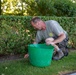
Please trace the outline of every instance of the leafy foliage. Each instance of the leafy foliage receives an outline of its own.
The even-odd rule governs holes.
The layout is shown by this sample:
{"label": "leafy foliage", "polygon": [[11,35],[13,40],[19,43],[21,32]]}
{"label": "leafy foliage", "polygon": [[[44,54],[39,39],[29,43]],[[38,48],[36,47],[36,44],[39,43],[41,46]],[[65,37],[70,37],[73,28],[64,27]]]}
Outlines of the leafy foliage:
{"label": "leafy foliage", "polygon": [[1,14],[1,10],[2,12],[1,7],[1,0],[0,1],[0,16]]}
{"label": "leafy foliage", "polygon": [[66,16],[71,17],[76,16],[76,3],[73,3],[69,0],[62,0],[64,1],[60,0],[55,0],[54,5],[55,9],[57,10],[56,15],[57,16]]}
{"label": "leafy foliage", "polygon": [[[5,18],[4,15],[1,19],[0,28],[0,53],[3,54],[4,53],[5,54],[12,53],[16,54],[17,53],[25,53],[27,50],[27,44],[31,42],[31,40],[30,42],[32,35],[31,37],[32,33],[31,35],[29,29],[30,28],[29,22],[27,26],[27,19],[28,21],[29,17],[14,17],[10,16],[12,17],[6,16]],[[29,24],[29,28],[28,27]]]}
{"label": "leafy foliage", "polygon": [[36,15],[45,16],[66,16],[71,17],[76,16],[76,3],[74,3],[70,0],[32,0],[28,1],[30,0],[25,0],[25,1],[27,5],[27,14],[33,16],[38,16]]}
{"label": "leafy foliage", "polygon": [[54,15],[55,9],[54,11],[53,3],[50,3],[53,1],[49,0],[44,0],[46,1],[42,0],[29,0],[31,1],[27,0],[25,1],[27,5],[27,9],[25,10],[27,10],[27,14],[33,16],[33,15],[37,16],[35,15],[40,15],[45,16],[46,14],[46,16],[50,15],[50,16]]}
{"label": "leafy foliage", "polygon": [[[27,50],[28,44],[33,43],[33,39],[34,41],[36,31],[32,28],[34,27],[31,27],[30,21],[32,17],[30,16],[0,16],[0,54],[16,54],[18,53],[23,54],[27,52]],[[50,19],[58,21],[63,28],[68,32],[69,36],[69,43],[68,47],[71,47],[76,48],[76,39],[75,41],[76,37],[76,18],[74,17],[58,17],[44,16],[39,16],[41,19],[46,21],[47,20],[52,20]]]}
{"label": "leafy foliage", "polygon": [[[76,16],[76,0],[74,4],[73,1],[74,0],[1,0],[3,1],[0,0],[0,10],[1,12],[0,13],[4,15],[4,14],[7,15],[5,14],[12,15],[25,15],[36,16],[40,15],[41,16],[59,16],[57,17],[61,16],[72,17]],[[2,11],[1,9],[2,7]]]}
{"label": "leafy foliage", "polygon": [[13,15],[22,15],[26,12],[25,8],[26,10],[26,5],[24,1],[25,0],[2,0],[1,4],[2,12],[3,16],[4,14]]}

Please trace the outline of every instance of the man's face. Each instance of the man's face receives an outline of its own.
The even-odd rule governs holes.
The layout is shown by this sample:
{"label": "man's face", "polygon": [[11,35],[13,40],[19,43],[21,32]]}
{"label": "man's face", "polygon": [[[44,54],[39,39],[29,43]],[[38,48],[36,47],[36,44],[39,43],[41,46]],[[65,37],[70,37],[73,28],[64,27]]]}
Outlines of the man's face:
{"label": "man's face", "polygon": [[40,30],[42,29],[42,25],[41,21],[39,21],[36,23],[31,22],[32,25],[35,29]]}

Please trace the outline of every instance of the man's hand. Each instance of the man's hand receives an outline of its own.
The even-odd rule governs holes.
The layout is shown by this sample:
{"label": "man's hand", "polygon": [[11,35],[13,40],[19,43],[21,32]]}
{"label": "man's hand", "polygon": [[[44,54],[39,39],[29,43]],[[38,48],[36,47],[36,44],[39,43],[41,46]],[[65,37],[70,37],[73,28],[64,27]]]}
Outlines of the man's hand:
{"label": "man's hand", "polygon": [[24,58],[28,58],[29,56],[28,52],[27,54],[24,55]]}
{"label": "man's hand", "polygon": [[51,45],[55,47],[56,50],[59,50],[59,47],[54,43],[54,39],[52,38],[47,38],[45,41],[47,45]]}
{"label": "man's hand", "polygon": [[50,45],[54,46],[55,45],[54,42],[49,42],[51,41],[45,43],[48,45],[52,44]]}
{"label": "man's hand", "polygon": [[49,44],[54,45],[54,41],[53,43],[54,39],[52,38],[47,38],[45,41],[47,45],[51,45]]}

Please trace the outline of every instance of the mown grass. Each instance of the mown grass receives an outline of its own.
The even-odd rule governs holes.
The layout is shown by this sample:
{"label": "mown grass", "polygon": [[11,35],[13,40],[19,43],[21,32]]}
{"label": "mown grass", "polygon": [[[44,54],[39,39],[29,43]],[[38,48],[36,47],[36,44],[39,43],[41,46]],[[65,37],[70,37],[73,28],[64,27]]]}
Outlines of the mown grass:
{"label": "mown grass", "polygon": [[15,60],[9,61],[0,62],[0,75],[59,75],[64,72],[75,71],[76,71],[76,50],[72,51],[71,51],[68,56],[63,58],[64,59],[57,61],[52,60],[54,61],[52,61],[50,66],[41,68],[39,67],[32,66],[28,60],[28,59]]}

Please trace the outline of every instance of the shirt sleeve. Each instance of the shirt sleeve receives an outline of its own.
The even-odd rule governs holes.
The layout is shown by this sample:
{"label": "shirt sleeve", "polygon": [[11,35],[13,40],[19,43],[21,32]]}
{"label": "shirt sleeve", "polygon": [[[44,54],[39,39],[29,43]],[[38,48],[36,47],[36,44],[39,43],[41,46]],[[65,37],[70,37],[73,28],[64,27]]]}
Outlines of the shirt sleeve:
{"label": "shirt sleeve", "polygon": [[55,35],[58,36],[62,33],[64,32],[63,28],[61,27],[59,23],[55,21],[56,22],[52,22],[52,30]]}
{"label": "shirt sleeve", "polygon": [[37,31],[36,38],[35,37],[35,42],[39,43],[42,39],[42,35],[41,35],[40,31]]}

